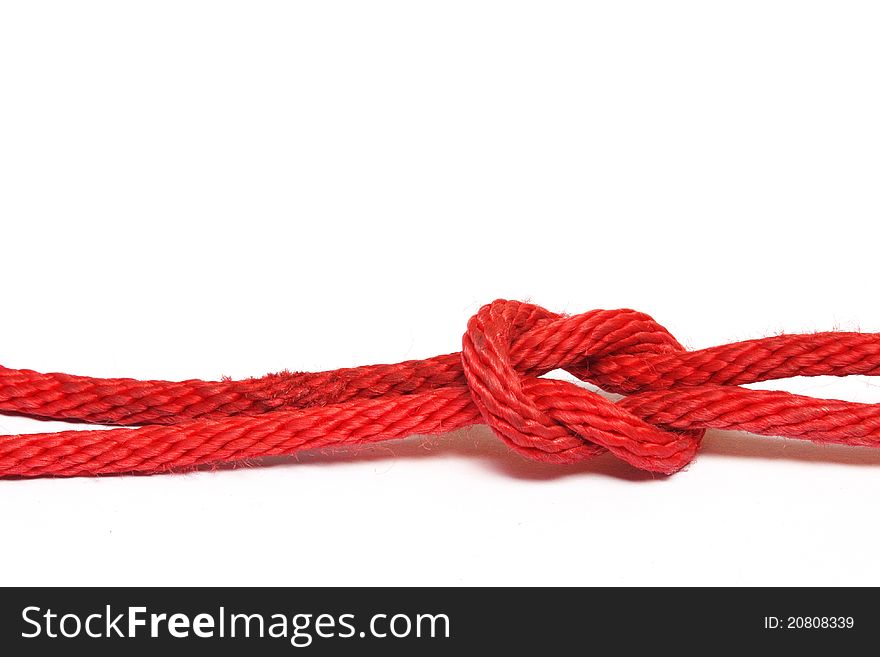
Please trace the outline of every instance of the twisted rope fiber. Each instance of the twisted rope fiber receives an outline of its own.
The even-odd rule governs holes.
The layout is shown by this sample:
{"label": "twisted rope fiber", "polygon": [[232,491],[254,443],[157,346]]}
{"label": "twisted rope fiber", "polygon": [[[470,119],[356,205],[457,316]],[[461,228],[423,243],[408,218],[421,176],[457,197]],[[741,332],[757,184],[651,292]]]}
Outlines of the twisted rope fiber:
{"label": "twisted rope fiber", "polygon": [[[810,398],[785,392],[746,389],[743,384],[795,376],[880,375],[880,334],[834,332],[764,338],[688,352],[650,316],[631,310],[596,310],[573,316],[558,315],[531,304],[500,300],[483,307],[468,323],[461,352],[420,360],[315,373],[284,373],[240,381],[141,381],[130,379],[105,379],[0,368],[0,412],[122,427],[0,437],[0,476],[36,477],[158,472],[292,453],[297,450],[435,434],[484,422],[515,451],[538,461],[572,464],[607,451],[638,468],[671,475],[693,460],[706,429],[718,428],[860,446],[880,446],[880,405]],[[573,383],[542,376],[559,368],[608,392],[626,395],[617,403]]]}

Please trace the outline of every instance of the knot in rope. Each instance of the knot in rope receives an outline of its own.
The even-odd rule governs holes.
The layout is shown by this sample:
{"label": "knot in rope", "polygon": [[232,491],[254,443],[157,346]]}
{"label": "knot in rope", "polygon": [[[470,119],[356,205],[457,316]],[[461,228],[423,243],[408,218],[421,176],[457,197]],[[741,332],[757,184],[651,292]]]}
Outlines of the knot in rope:
{"label": "knot in rope", "polygon": [[[571,463],[593,457],[607,450],[642,469],[665,472],[676,469],[693,459],[705,431],[671,431],[651,425],[620,406],[594,392],[569,382],[535,376],[527,371],[562,369],[583,380],[590,381],[590,365],[601,367],[602,359],[614,356],[658,355],[685,352],[683,348],[667,330],[647,315],[631,311],[590,313],[568,317],[555,314],[537,306],[511,301],[498,301],[484,307],[470,320],[463,341],[462,359],[464,371],[474,401],[487,425],[513,449],[532,459],[560,463]],[[543,362],[537,363],[526,360],[539,346]]]}

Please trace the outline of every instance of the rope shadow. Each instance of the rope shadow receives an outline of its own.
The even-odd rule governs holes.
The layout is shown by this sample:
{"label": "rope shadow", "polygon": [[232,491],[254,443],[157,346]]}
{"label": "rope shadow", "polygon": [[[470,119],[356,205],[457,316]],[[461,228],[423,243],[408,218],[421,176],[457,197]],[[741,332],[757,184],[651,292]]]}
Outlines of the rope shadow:
{"label": "rope shadow", "polygon": [[716,430],[708,431],[696,460],[703,456],[744,459],[783,460],[795,462],[833,464],[860,467],[880,467],[880,452],[877,448],[812,442],[807,440],[788,438],[759,436],[742,432]]}

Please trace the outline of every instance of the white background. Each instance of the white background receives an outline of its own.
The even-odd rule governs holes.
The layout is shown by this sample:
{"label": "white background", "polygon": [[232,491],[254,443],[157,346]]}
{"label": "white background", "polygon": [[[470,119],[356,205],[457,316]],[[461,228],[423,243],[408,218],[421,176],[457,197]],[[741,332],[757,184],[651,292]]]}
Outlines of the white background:
{"label": "white background", "polygon": [[[12,2],[0,8],[0,362],[8,366],[93,375],[179,379],[253,376],[283,369],[317,370],[456,352],[469,315],[496,297],[527,299],[559,312],[630,306],[653,314],[691,349],[776,333],[833,329],[880,330],[877,224],[880,213],[880,10],[871,2],[436,2]],[[0,584],[35,584],[879,584],[880,452],[712,432],[690,469],[669,478],[644,476],[608,456],[575,468],[532,464],[511,453],[483,427],[431,439],[416,438],[361,449],[303,454],[268,467],[166,476],[0,481]],[[808,394],[880,402],[876,382],[812,379],[769,384]],[[55,430],[65,425],[0,416],[0,434]]]}

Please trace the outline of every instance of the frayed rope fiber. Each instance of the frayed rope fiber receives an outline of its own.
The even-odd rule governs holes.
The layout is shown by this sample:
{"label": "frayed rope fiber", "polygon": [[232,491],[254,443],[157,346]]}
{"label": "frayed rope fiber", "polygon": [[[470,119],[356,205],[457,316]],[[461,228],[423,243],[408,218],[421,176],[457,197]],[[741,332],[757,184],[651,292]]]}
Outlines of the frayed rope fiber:
{"label": "frayed rope fiber", "polygon": [[[52,374],[0,368],[0,412],[43,418],[137,427],[0,436],[0,476],[31,477],[161,472],[291,453],[299,450],[434,434],[484,422],[514,450],[534,460],[561,464],[579,462],[607,451],[637,468],[671,475],[694,459],[706,429],[715,428],[860,446],[880,447],[880,405],[810,398],[785,392],[746,389],[743,384],[795,376],[880,375],[880,334],[837,332],[769,337],[689,352],[648,315],[631,310],[596,310],[573,316],[558,315],[532,304],[500,300],[485,306],[469,321],[461,352],[422,360],[313,373],[284,373],[240,381],[145,381]],[[577,385],[541,376],[559,368],[608,392],[625,395],[618,403]]]}

